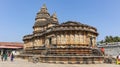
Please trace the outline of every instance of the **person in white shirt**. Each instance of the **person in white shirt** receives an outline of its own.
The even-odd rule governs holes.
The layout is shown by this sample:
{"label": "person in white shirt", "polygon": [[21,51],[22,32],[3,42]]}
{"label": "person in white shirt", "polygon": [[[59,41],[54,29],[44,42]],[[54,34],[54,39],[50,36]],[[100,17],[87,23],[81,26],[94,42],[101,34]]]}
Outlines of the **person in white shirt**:
{"label": "person in white shirt", "polygon": [[120,53],[118,56],[118,59],[120,59]]}

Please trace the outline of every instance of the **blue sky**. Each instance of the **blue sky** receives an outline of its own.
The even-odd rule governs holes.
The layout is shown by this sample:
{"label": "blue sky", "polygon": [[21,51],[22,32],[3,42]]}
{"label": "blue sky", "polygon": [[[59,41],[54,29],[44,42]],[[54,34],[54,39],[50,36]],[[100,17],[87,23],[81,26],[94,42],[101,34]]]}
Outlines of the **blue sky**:
{"label": "blue sky", "polygon": [[30,34],[34,31],[33,30],[32,28],[35,22],[35,18],[36,14],[40,9],[44,3],[45,3],[47,7],[50,14],[52,14],[55,12],[56,12],[60,23],[65,22],[70,20],[72,21],[76,21],[93,26],[97,28],[99,35],[97,39],[98,41],[104,39],[105,36],[109,35],[116,36],[120,36],[120,0],[0,0],[0,36],[0,41],[2,41],[7,42],[5,41],[12,42],[22,42],[23,35]]}

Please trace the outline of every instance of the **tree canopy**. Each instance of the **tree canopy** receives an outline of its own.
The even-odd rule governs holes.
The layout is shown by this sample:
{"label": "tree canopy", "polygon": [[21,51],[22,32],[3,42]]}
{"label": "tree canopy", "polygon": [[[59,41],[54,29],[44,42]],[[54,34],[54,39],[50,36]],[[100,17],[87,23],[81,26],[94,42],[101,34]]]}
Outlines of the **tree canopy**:
{"label": "tree canopy", "polygon": [[116,42],[120,42],[120,37],[118,36],[112,37],[114,36],[106,36],[105,39],[100,41],[100,43],[107,43]]}

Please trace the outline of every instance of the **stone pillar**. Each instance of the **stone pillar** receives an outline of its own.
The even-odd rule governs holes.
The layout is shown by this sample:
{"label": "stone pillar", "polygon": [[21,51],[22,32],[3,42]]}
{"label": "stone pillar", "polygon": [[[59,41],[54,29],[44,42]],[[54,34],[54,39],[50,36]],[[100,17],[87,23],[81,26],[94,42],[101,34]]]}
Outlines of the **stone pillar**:
{"label": "stone pillar", "polygon": [[35,38],[34,42],[34,46],[38,46],[38,42],[37,44],[38,41],[37,40],[39,39]]}
{"label": "stone pillar", "polygon": [[63,36],[64,38],[63,32],[61,32],[60,37],[60,44],[62,45],[64,43],[64,39]]}
{"label": "stone pillar", "polygon": [[93,37],[93,45],[91,46],[96,47],[96,37]]}
{"label": "stone pillar", "polygon": [[84,34],[85,33],[81,32],[81,37],[80,35],[81,40],[81,44],[85,43],[84,42]]}
{"label": "stone pillar", "polygon": [[71,31],[70,33],[70,44],[73,45],[74,43],[74,35]]}
{"label": "stone pillar", "polygon": [[22,46],[24,46],[24,50],[26,50],[27,41],[24,41],[24,45]]}
{"label": "stone pillar", "polygon": [[83,32],[83,44],[87,43],[86,42],[86,34],[87,33]]}
{"label": "stone pillar", "polygon": [[58,40],[57,36],[57,32],[55,35],[56,39],[56,46],[57,44],[57,40]]}
{"label": "stone pillar", "polygon": [[64,34],[64,44],[67,44],[67,35],[65,31]]}
{"label": "stone pillar", "polygon": [[69,40],[70,38],[69,44],[72,44],[72,33],[70,31]]}
{"label": "stone pillar", "polygon": [[45,43],[46,47],[49,47],[49,40],[50,39],[46,38]]}
{"label": "stone pillar", "polygon": [[57,34],[57,44],[60,44],[60,36],[61,35]]}
{"label": "stone pillar", "polygon": [[78,32],[79,44],[81,44],[81,37],[80,32]]}
{"label": "stone pillar", "polygon": [[94,39],[94,47],[98,46],[97,45],[96,40],[96,36]]}
{"label": "stone pillar", "polygon": [[52,44],[56,44],[56,37],[55,35],[52,39]]}
{"label": "stone pillar", "polygon": [[42,39],[40,37],[39,43],[41,47],[42,45]]}
{"label": "stone pillar", "polygon": [[65,36],[66,34],[66,44],[69,44],[69,34],[66,33]]}
{"label": "stone pillar", "polygon": [[42,37],[42,42],[43,46],[45,43],[45,39],[46,38]]}
{"label": "stone pillar", "polygon": [[61,40],[62,40],[61,44],[65,44],[66,43],[65,40],[66,42],[65,33],[64,31],[61,35]]}
{"label": "stone pillar", "polygon": [[76,30],[75,35],[75,44],[79,44],[79,34]]}

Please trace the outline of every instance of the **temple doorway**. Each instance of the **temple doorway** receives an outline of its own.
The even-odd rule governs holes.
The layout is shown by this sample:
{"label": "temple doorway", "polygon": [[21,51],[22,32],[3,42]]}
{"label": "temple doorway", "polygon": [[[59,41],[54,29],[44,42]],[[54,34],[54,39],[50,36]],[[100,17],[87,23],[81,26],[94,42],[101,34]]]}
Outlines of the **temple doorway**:
{"label": "temple doorway", "polygon": [[52,38],[49,38],[49,45],[53,44],[52,43]]}

